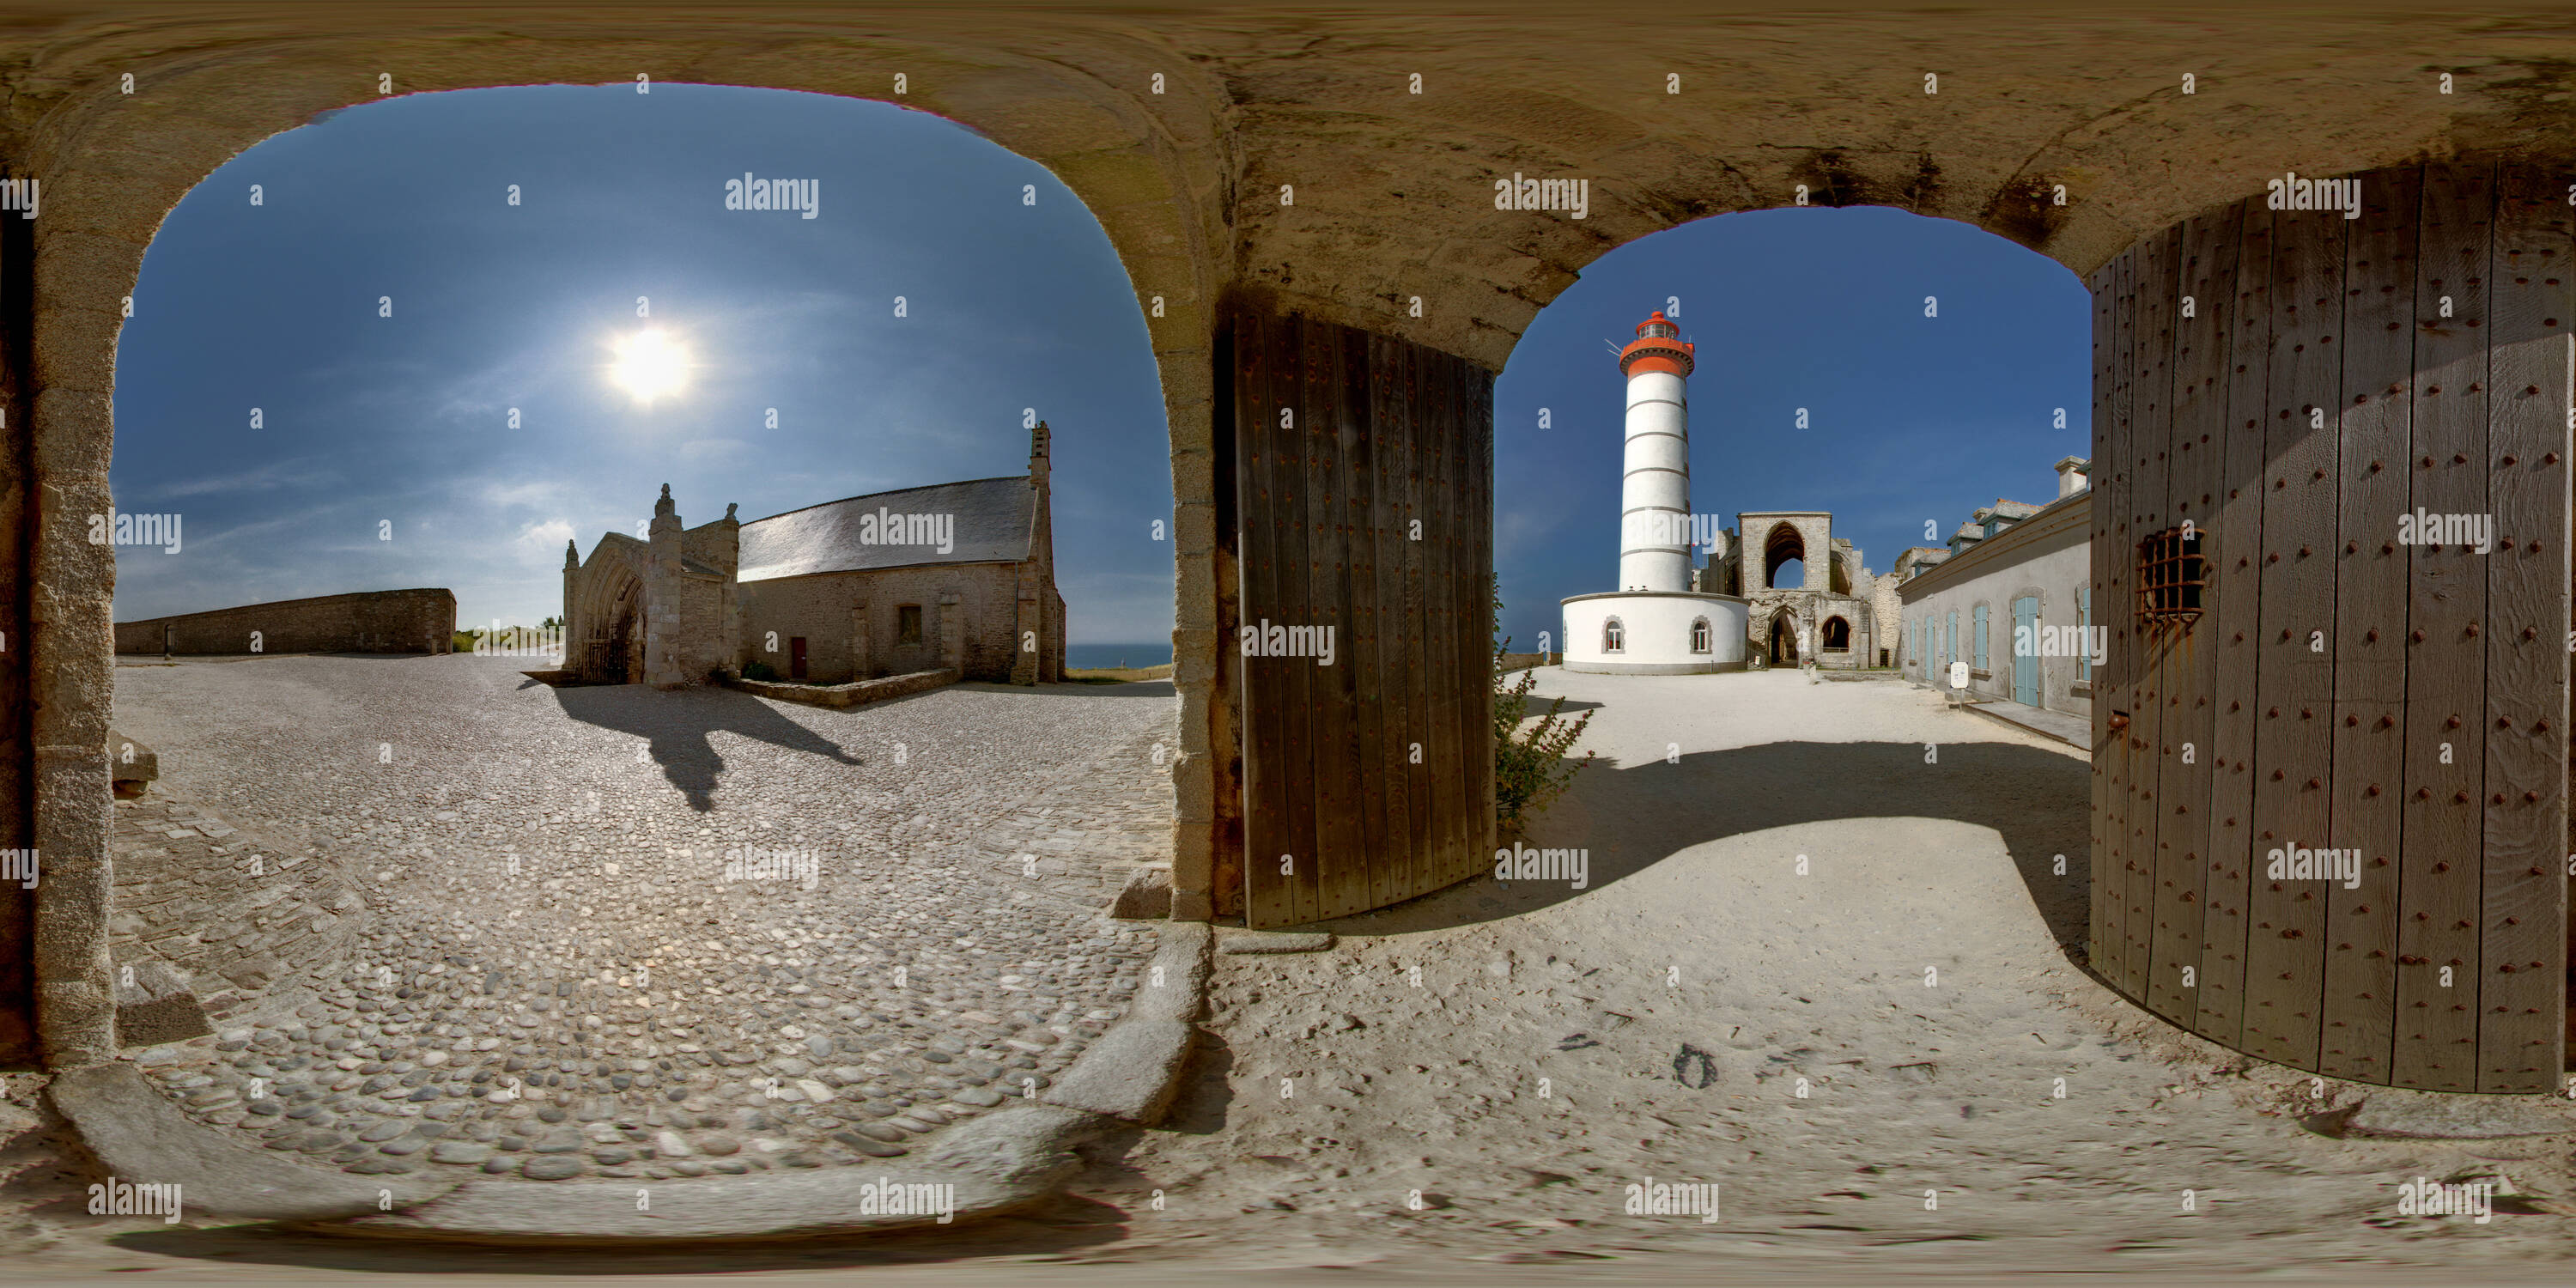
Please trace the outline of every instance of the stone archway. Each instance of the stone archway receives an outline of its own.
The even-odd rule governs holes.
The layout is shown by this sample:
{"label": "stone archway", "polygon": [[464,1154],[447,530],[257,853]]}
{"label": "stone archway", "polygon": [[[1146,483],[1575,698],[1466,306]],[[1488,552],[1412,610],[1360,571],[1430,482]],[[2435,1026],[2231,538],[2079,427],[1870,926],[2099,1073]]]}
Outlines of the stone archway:
{"label": "stone archway", "polygon": [[[348,17],[219,10],[25,24],[0,38],[10,88],[0,136],[12,173],[43,177],[44,218],[0,221],[0,252],[28,267],[1,296],[0,526],[6,616],[27,643],[0,655],[0,844],[41,850],[50,875],[0,915],[5,1009],[40,1012],[46,1059],[81,1064],[113,1056],[105,951],[112,552],[84,541],[85,516],[107,512],[115,338],[146,247],[165,213],[220,162],[260,139],[378,94],[548,83],[637,83],[654,76],[881,99],[947,115],[1053,170],[1093,209],[1128,269],[1156,346],[1171,439],[1176,573],[1175,681],[1182,707],[1173,875],[1175,916],[1207,918],[1240,890],[1236,713],[1220,640],[1232,621],[1230,424],[1214,342],[1221,299],[1240,288],[1277,313],[1296,313],[1500,368],[1531,319],[1593,259],[1624,242],[1697,217],[1794,203],[1885,204],[1977,224],[2088,274],[2143,236],[2291,173],[2343,173],[2474,148],[2545,150],[2561,133],[2576,39],[2442,14],[2390,28],[2376,15],[2211,14],[2189,24],[2103,14],[2050,29],[2054,58],[2032,63],[2027,14],[1959,9],[1934,30],[1905,15],[1797,19],[1707,19],[1687,42],[1644,42],[1589,15],[1474,17],[1238,13],[1165,16],[1150,31],[1070,10],[1027,14],[1007,25],[938,9],[868,15],[863,33],[799,7],[747,5],[716,17],[529,5],[493,17],[395,0]],[[1545,177],[1584,183],[1581,217],[1496,192]],[[2456,68],[2455,93],[2431,93],[2429,68]],[[1598,87],[1533,97],[1529,85]]]}
{"label": "stone archway", "polygon": [[1763,541],[1763,588],[1777,588],[1777,576],[1783,566],[1791,562],[1799,562],[1803,565],[1808,556],[1801,535],[1795,525],[1784,520],[1774,525]]}
{"label": "stone archway", "polygon": [[625,684],[637,683],[642,679],[645,633],[642,623],[642,583],[630,574],[620,578],[620,587],[604,606],[603,619],[607,624],[605,635],[597,647],[596,668],[602,682]]}
{"label": "stone archway", "polygon": [[1770,625],[1766,654],[1771,665],[1793,667],[1801,663],[1799,643],[1800,624],[1795,614],[1785,606],[1775,614]]}

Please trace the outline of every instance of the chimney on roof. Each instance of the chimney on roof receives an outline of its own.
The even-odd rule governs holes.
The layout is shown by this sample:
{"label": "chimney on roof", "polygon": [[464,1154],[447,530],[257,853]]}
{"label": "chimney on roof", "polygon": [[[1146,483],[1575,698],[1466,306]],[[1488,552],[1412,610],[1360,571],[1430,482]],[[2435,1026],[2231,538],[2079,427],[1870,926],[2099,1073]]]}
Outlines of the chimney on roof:
{"label": "chimney on roof", "polygon": [[2089,459],[2069,455],[2056,463],[2055,467],[2060,479],[2058,495],[2061,499],[2089,487]]}

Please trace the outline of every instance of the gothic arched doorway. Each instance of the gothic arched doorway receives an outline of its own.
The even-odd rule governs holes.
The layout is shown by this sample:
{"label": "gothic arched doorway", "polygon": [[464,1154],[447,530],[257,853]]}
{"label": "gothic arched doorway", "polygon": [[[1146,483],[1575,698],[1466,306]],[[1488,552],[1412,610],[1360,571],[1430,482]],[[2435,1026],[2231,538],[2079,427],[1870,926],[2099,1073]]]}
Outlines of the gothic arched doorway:
{"label": "gothic arched doorway", "polygon": [[1796,666],[1799,662],[1798,632],[1795,617],[1784,611],[1774,617],[1771,625],[1768,655],[1771,664],[1777,666]]}

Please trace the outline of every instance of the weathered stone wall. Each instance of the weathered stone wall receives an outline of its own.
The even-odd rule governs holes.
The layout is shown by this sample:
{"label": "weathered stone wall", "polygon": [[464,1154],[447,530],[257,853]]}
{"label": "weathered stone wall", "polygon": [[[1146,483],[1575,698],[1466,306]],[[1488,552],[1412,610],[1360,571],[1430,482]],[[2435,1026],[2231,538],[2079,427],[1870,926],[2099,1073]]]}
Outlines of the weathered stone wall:
{"label": "weathered stone wall", "polygon": [[1885,650],[1889,665],[1902,669],[1909,661],[1904,652],[1906,637],[1901,624],[1904,620],[1898,591],[1899,574],[1891,572],[1877,575],[1872,579],[1868,597],[1876,625],[1876,639],[1870,665],[1879,665],[1876,650]]}
{"label": "weathered stone wall", "polygon": [[454,593],[440,587],[331,595],[114,624],[115,648],[119,654],[160,654],[167,628],[170,652],[181,654],[220,654],[314,652],[447,653],[457,624]]}
{"label": "weathered stone wall", "polygon": [[[743,583],[741,663],[764,661],[782,677],[789,676],[790,639],[802,635],[808,640],[807,680],[836,683],[940,668],[945,611],[962,614],[963,672],[968,680],[1008,682],[1016,659],[1019,569],[1017,564],[997,563],[842,572]],[[852,606],[865,605],[867,674],[853,676]],[[898,644],[898,608],[908,603],[922,608],[922,638],[917,644]],[[957,595],[960,603],[943,609],[942,597]]]}
{"label": "weathered stone wall", "polygon": [[1784,524],[1798,536],[1803,579],[1798,586],[1779,588],[1828,591],[1833,544],[1831,515],[1819,512],[1740,512],[1738,530],[1740,537],[1740,584],[1747,589],[1733,592],[1751,599],[1751,592],[1769,588],[1766,580],[1770,543],[1774,532]]}

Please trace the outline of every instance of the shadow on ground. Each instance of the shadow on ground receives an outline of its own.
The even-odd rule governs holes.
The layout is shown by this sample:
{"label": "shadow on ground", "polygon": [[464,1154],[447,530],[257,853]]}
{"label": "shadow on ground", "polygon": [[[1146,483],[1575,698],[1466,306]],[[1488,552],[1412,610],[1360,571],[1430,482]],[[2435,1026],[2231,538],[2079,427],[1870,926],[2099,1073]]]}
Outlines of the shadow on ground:
{"label": "shadow on ground", "polygon": [[[1999,832],[2039,912],[2060,945],[2080,948],[2088,929],[2090,767],[2084,759],[2013,743],[1968,742],[1939,745],[1928,764],[1925,744],[1784,742],[1683,756],[1678,764],[1658,760],[1619,769],[1597,761],[1530,829],[1524,845],[1588,849],[1587,889],[1574,891],[1566,881],[1502,883],[1487,874],[1391,908],[1319,924],[1318,928],[1356,935],[1416,933],[1518,916],[1597,890],[1698,844],[1775,828],[1831,820],[1882,817],[1917,817],[1959,821]],[[1925,853],[1918,861],[1939,864],[1951,856]],[[2067,857],[2065,876],[2054,872],[2060,854]]]}
{"label": "shadow on ground", "polygon": [[302,1229],[260,1225],[137,1231],[111,1236],[106,1243],[129,1251],[232,1265],[294,1267],[323,1271],[512,1276],[705,1275],[914,1265],[999,1258],[1064,1256],[1126,1237],[1129,1217],[1121,1209],[1072,1195],[1060,1195],[1026,1211],[916,1232],[808,1239],[729,1242],[699,1247],[656,1249],[501,1247],[318,1234]]}
{"label": "shadow on ground", "polygon": [[651,758],[696,811],[711,811],[714,785],[725,764],[708,739],[710,734],[721,731],[856,766],[860,761],[837,744],[801,726],[759,699],[730,689],[700,688],[663,692],[641,685],[572,687],[552,690],[563,711],[575,720],[647,739]]}
{"label": "shadow on ground", "polygon": [[983,682],[962,684],[954,687],[1045,696],[1172,698],[1177,693],[1171,680],[1161,679],[1113,683],[1075,681],[1038,685],[1034,687]]}

